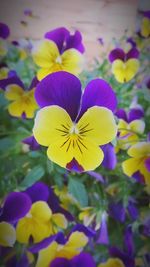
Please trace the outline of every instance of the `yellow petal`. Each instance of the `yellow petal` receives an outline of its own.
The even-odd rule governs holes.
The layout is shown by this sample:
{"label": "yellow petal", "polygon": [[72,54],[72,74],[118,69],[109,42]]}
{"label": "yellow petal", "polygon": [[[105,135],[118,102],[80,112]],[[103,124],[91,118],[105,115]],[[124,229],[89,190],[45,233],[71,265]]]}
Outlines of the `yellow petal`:
{"label": "yellow petal", "polygon": [[86,235],[81,232],[75,231],[77,232],[72,233],[68,241],[61,249],[57,251],[57,257],[63,257],[69,259],[70,259],[77,255],[82,251],[83,247],[85,247],[88,242],[88,239]]}
{"label": "yellow petal", "polygon": [[17,101],[16,101],[8,105],[8,108],[7,106],[9,114],[16,117],[21,117],[24,110],[23,108],[22,110],[22,101],[21,100]]}
{"label": "yellow petal", "polygon": [[67,221],[64,215],[59,213],[55,213],[57,214],[53,214],[52,217],[52,221],[57,227],[65,229],[67,228]]}
{"label": "yellow petal", "polygon": [[27,244],[29,241],[32,236],[32,238],[34,243],[40,242],[41,241],[45,238],[51,235],[51,231],[49,223],[43,223],[39,220],[40,221],[36,220],[38,219],[27,217],[24,218],[19,220],[19,221],[16,228],[17,240],[21,243]]}
{"label": "yellow petal", "polygon": [[19,98],[23,95],[24,91],[21,87],[15,84],[11,84],[13,85],[8,85],[6,88],[5,94],[5,98],[9,100],[14,100],[21,99]]}
{"label": "yellow petal", "polygon": [[83,61],[83,56],[80,52],[75,49],[69,49],[67,50],[63,53],[61,57],[62,59],[62,69],[65,71],[67,71],[76,75],[80,73],[83,67],[84,59]]}
{"label": "yellow petal", "polygon": [[136,74],[139,68],[139,61],[136,59],[130,59],[126,62],[125,77],[125,81],[127,82],[131,80]]}
{"label": "yellow petal", "polygon": [[42,222],[46,222],[49,221],[52,215],[52,212],[48,205],[45,201],[38,201],[34,203],[31,208],[30,212],[34,218],[36,218]]}
{"label": "yellow petal", "polygon": [[91,140],[93,142],[98,145],[102,145],[108,143],[114,139],[117,133],[117,128],[113,114],[109,109],[102,107],[95,106],[90,108],[83,114],[77,125],[78,126],[80,135]]}
{"label": "yellow petal", "polygon": [[136,144],[131,147],[128,151],[128,155],[132,156],[130,157],[140,158],[144,157],[150,154],[150,143],[148,142],[140,142]]}
{"label": "yellow petal", "polygon": [[122,60],[118,59],[112,63],[112,71],[115,76],[116,80],[120,82],[121,83],[127,82],[131,80],[135,75],[137,72],[139,68],[139,61],[136,59],[130,59],[126,61],[128,62],[123,62]]}
{"label": "yellow petal", "polygon": [[49,74],[53,72],[53,69],[51,68],[41,68],[41,69],[37,71],[37,77],[39,81],[40,81]]}
{"label": "yellow petal", "polygon": [[65,127],[70,128],[71,128],[72,122],[70,117],[66,111],[62,108],[58,106],[50,106],[48,107],[42,108],[39,112],[38,110],[35,120],[34,128],[33,129],[33,133],[38,143],[44,146],[48,146],[52,144],[52,145],[57,141],[60,139],[65,142],[65,136],[63,136],[65,133]]}
{"label": "yellow petal", "polygon": [[141,164],[143,164],[143,163],[140,158],[132,158],[125,160],[122,164],[123,172],[130,177],[136,172],[140,169]]}
{"label": "yellow petal", "polygon": [[145,128],[145,124],[144,121],[140,120],[136,120],[132,121],[129,125],[131,130],[134,132],[141,134],[143,133]]}
{"label": "yellow petal", "polygon": [[56,59],[59,55],[59,52],[57,47],[55,43],[51,41],[47,40],[44,40],[43,42],[39,44],[39,46],[34,49],[32,54],[34,62],[39,66],[45,68],[51,68],[51,67],[54,63]]}
{"label": "yellow petal", "polygon": [[12,247],[14,244],[16,240],[16,232],[14,227],[10,224],[5,222],[1,222],[0,225],[0,245],[6,247]]}
{"label": "yellow petal", "polygon": [[35,267],[49,267],[51,262],[52,262],[56,255],[57,250],[58,246],[59,245],[55,242],[52,243],[52,244],[45,249],[41,250],[40,251],[38,257],[37,262]]}
{"label": "yellow petal", "polygon": [[125,266],[121,260],[117,258],[110,258],[107,262],[99,264],[98,267],[125,267]]}

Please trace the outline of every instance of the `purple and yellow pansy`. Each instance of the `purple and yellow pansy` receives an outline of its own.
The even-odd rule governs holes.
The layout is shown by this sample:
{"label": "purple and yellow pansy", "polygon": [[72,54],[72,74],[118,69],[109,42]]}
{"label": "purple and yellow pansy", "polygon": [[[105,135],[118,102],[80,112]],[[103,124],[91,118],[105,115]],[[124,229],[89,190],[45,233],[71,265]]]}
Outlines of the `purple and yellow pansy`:
{"label": "purple and yellow pansy", "polygon": [[15,76],[0,80],[0,88],[4,90],[4,95],[7,100],[11,102],[8,104],[7,108],[10,115],[16,117],[21,117],[29,119],[33,118],[36,110],[37,110],[38,106],[36,102],[34,97],[35,87],[36,86],[38,82],[36,78],[33,79],[28,89],[27,90],[25,86],[22,82],[19,77]]}
{"label": "purple and yellow pansy", "polygon": [[81,84],[78,78],[71,74],[66,72],[57,72],[48,76],[40,82],[35,91],[35,97],[37,102],[41,109],[36,115],[35,122],[33,129],[33,135],[39,144],[48,147],[47,154],[50,160],[67,169],[81,172],[95,169],[103,161],[104,155],[100,146],[111,142],[116,136],[117,128],[113,114],[117,103],[115,94],[108,83],[100,79],[96,79],[90,82],[86,87],[82,96],[81,88]]}
{"label": "purple and yellow pansy", "polygon": [[37,76],[38,80],[41,80],[49,74],[55,72],[63,70],[63,71],[67,71],[76,75],[78,75],[81,71],[83,67],[84,62],[82,53],[84,52],[84,47],[82,43],[82,37],[79,31],[76,31],[74,35],[71,35],[69,31],[65,28],[58,28],[54,30],[45,34],[45,40],[44,40],[38,45],[33,49],[33,59],[34,61],[40,68],[37,73]]}
{"label": "purple and yellow pansy", "polygon": [[138,58],[139,58],[139,52],[136,47],[132,47],[127,53],[121,48],[116,48],[110,52],[109,56],[109,60],[112,65],[112,72],[119,83],[124,83],[128,82],[132,79],[134,78],[134,77],[137,73],[139,69],[139,65],[140,66]]}

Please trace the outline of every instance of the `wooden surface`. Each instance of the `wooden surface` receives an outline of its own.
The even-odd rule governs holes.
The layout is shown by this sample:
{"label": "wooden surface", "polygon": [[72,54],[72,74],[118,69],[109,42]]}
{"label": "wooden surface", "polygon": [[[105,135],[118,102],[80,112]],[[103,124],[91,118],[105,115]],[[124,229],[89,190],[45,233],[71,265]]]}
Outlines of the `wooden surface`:
{"label": "wooden surface", "polygon": [[[41,39],[46,31],[48,31],[60,26],[64,26],[72,30],[78,29],[82,32],[85,45],[86,45],[87,57],[90,58],[99,55],[101,48],[97,40],[99,37],[103,38],[105,44],[109,43],[113,37],[120,37],[125,29],[134,30],[136,21],[136,16],[138,0],[53,0],[55,1],[47,0],[0,0],[0,21],[7,23],[10,27],[11,31],[11,38],[16,39],[24,37],[35,39]],[[24,15],[24,10],[28,8],[31,9],[35,17],[31,18]],[[22,21],[26,22],[26,26],[20,22]]]}

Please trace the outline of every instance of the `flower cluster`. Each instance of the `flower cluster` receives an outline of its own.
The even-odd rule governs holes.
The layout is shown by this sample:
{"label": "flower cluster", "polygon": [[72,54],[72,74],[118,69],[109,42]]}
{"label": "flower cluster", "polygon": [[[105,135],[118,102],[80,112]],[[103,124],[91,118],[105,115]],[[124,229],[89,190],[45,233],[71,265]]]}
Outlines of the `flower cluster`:
{"label": "flower cluster", "polygon": [[[150,263],[150,215],[149,211],[150,201],[150,123],[149,119],[150,87],[149,65],[150,11],[139,11],[141,23],[137,31],[131,36],[126,32],[121,39],[113,42],[112,50],[106,48],[104,53],[93,63],[93,67],[89,69],[84,60],[85,47],[81,33],[77,30],[72,34],[66,27],[61,27],[48,32],[44,35],[44,39],[38,43],[32,40],[11,40],[11,31],[6,24],[0,22],[0,106],[1,110],[0,123],[0,157],[1,163],[0,178],[0,266],[7,267],[142,267],[148,267]],[[30,9],[26,9],[23,15],[38,19]],[[100,35],[99,42],[105,49],[105,43]]]}

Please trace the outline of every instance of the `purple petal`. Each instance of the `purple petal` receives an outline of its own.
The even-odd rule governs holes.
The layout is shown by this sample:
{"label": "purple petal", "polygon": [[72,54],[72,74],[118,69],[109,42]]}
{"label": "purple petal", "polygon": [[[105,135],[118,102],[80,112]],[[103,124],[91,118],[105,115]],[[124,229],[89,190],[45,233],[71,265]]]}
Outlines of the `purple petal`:
{"label": "purple petal", "polygon": [[140,13],[146,17],[150,19],[150,10],[146,10],[148,11],[139,11],[139,13]]}
{"label": "purple petal", "polygon": [[22,140],[23,143],[29,145],[30,150],[35,151],[40,149],[40,145],[39,145],[34,137],[35,136],[32,136],[28,137]]}
{"label": "purple petal", "polygon": [[132,176],[132,178],[133,178],[138,182],[142,184],[146,183],[145,182],[144,176],[139,172],[141,171],[139,171],[135,172]]}
{"label": "purple petal", "polygon": [[99,234],[98,238],[97,243],[100,244],[108,245],[109,243],[108,231],[107,226],[106,216],[104,215],[102,215],[101,225],[100,227]]}
{"label": "purple petal", "polygon": [[59,198],[56,196],[52,188],[49,188],[49,195],[48,204],[52,210],[53,213],[60,213],[64,214],[68,221],[74,221],[74,218],[71,213],[60,206]]}
{"label": "purple petal", "polygon": [[131,267],[135,267],[135,263],[134,258],[129,255],[128,254],[123,252],[119,249],[115,247],[110,247],[109,250],[110,256],[118,258],[122,260],[126,267],[133,266]]}
{"label": "purple petal", "polygon": [[[76,255],[71,261],[72,263],[71,267],[96,267],[96,265],[91,255],[87,253],[83,253],[84,252],[80,253],[77,257]],[[66,267],[65,265],[64,267]]]}
{"label": "purple petal", "polygon": [[64,236],[62,232],[60,232],[55,235],[53,235],[45,239],[40,242],[35,244],[28,249],[31,253],[37,253],[41,250],[47,247],[54,241],[55,241],[60,244],[65,244],[66,240],[65,241]]}
{"label": "purple petal", "polygon": [[18,260],[17,258],[17,262],[15,266],[16,267],[29,267],[30,266],[29,261],[29,260],[26,253],[25,253],[22,255],[21,256]]}
{"label": "purple petal", "polygon": [[119,203],[114,203],[110,204],[109,209],[110,216],[111,216],[118,221],[123,222],[125,221],[125,209],[122,203],[118,202]]}
{"label": "purple petal", "polygon": [[41,108],[46,106],[53,105],[57,105],[65,109],[69,114],[73,121],[75,120],[80,106],[81,92],[81,84],[78,78],[75,76],[67,72],[61,71],[60,72],[56,72],[47,76],[38,84],[36,89],[35,92],[35,97],[37,102]]}
{"label": "purple petal", "polygon": [[119,119],[123,119],[124,121],[128,121],[126,111],[123,109],[118,109],[115,113],[115,114]]}
{"label": "purple petal", "polygon": [[130,199],[127,207],[130,217],[134,220],[136,220],[139,216],[139,212],[136,206],[136,205],[135,201],[132,201]]}
{"label": "purple petal", "polygon": [[87,237],[91,238],[95,236],[96,234],[96,232],[92,229],[81,224],[76,224],[72,229],[69,235],[70,237],[71,233],[72,233],[76,231],[78,231],[84,233]]}
{"label": "purple petal", "polygon": [[88,109],[93,106],[100,106],[105,107],[113,111],[116,109],[117,103],[117,99],[115,94],[110,85],[105,81],[101,79],[97,79],[90,81],[86,87],[83,94],[81,108],[80,115],[79,113],[78,120],[87,110]]}
{"label": "purple petal", "polygon": [[129,225],[126,229],[125,231],[124,238],[125,249],[128,255],[133,255],[134,253],[134,247],[133,238],[132,227]]}
{"label": "purple petal", "polygon": [[127,42],[131,44],[133,46],[131,47],[136,47],[136,42],[132,39],[134,38],[130,37],[127,39]]}
{"label": "purple petal", "polygon": [[47,185],[42,182],[36,182],[35,184],[25,190],[24,193],[26,193],[30,198],[32,202],[33,203],[39,201],[46,201],[46,203],[49,197],[49,190]]}
{"label": "purple petal", "polygon": [[2,209],[2,213],[0,217],[1,217],[0,220],[3,221],[11,222],[15,222],[21,218],[25,216],[30,209],[31,205],[31,201],[28,195],[24,193],[16,192],[11,192],[7,197],[4,203],[4,205]]}
{"label": "purple petal", "polygon": [[57,258],[52,261],[50,266],[53,267],[73,267],[70,260],[63,258]]}
{"label": "purple petal", "polygon": [[36,87],[39,82],[36,77],[34,77],[31,82],[30,87],[29,85],[29,90],[30,90]]}
{"label": "purple petal", "polygon": [[136,108],[134,108],[130,110],[128,116],[128,122],[130,122],[137,119],[141,119],[144,115],[144,111],[142,109]]}
{"label": "purple petal", "polygon": [[150,172],[150,157],[146,159],[145,162],[145,167],[146,167],[148,172]]}
{"label": "purple petal", "polygon": [[9,27],[5,24],[1,22],[0,23],[0,38],[7,39],[10,34],[10,32]]}
{"label": "purple petal", "polygon": [[68,164],[67,162],[66,168],[71,171],[78,172],[79,173],[84,172],[84,171],[83,167],[79,164],[75,158],[73,158]]}
{"label": "purple petal", "polygon": [[116,60],[119,59],[123,61],[124,61],[125,57],[125,53],[121,48],[117,48],[113,50],[112,50],[109,55],[109,60],[111,63]]}
{"label": "purple petal", "polygon": [[108,144],[101,146],[102,149],[104,153],[104,159],[102,163],[103,166],[108,169],[111,170],[115,169],[117,163],[117,159],[114,147],[110,142],[109,144]]}
{"label": "purple petal", "polygon": [[147,141],[150,142],[150,131],[147,135]]}
{"label": "purple petal", "polygon": [[87,173],[91,176],[93,177],[98,181],[102,183],[104,183],[105,182],[103,178],[99,173],[92,171],[88,171]]}
{"label": "purple petal", "polygon": [[46,33],[44,37],[47,39],[51,40],[55,42],[58,48],[60,53],[63,51],[63,47],[64,43],[69,35],[69,31],[66,28],[62,27],[60,28],[58,28]]}
{"label": "purple petal", "polygon": [[82,43],[82,36],[80,32],[78,31],[77,31],[73,34],[75,35],[69,35],[66,40],[66,45],[65,50],[72,48],[74,48],[78,50],[79,52],[84,53],[85,49]]}
{"label": "purple petal", "polygon": [[138,48],[131,48],[127,54],[126,55],[126,60],[134,58],[137,59],[139,58],[139,54],[140,54],[138,50],[136,49]]}
{"label": "purple petal", "polygon": [[5,90],[6,86],[7,86],[11,84],[16,84],[22,88],[24,88],[24,84],[22,82],[19,78],[20,77],[15,76],[11,76],[13,77],[10,77],[0,80],[0,88],[4,90]]}

